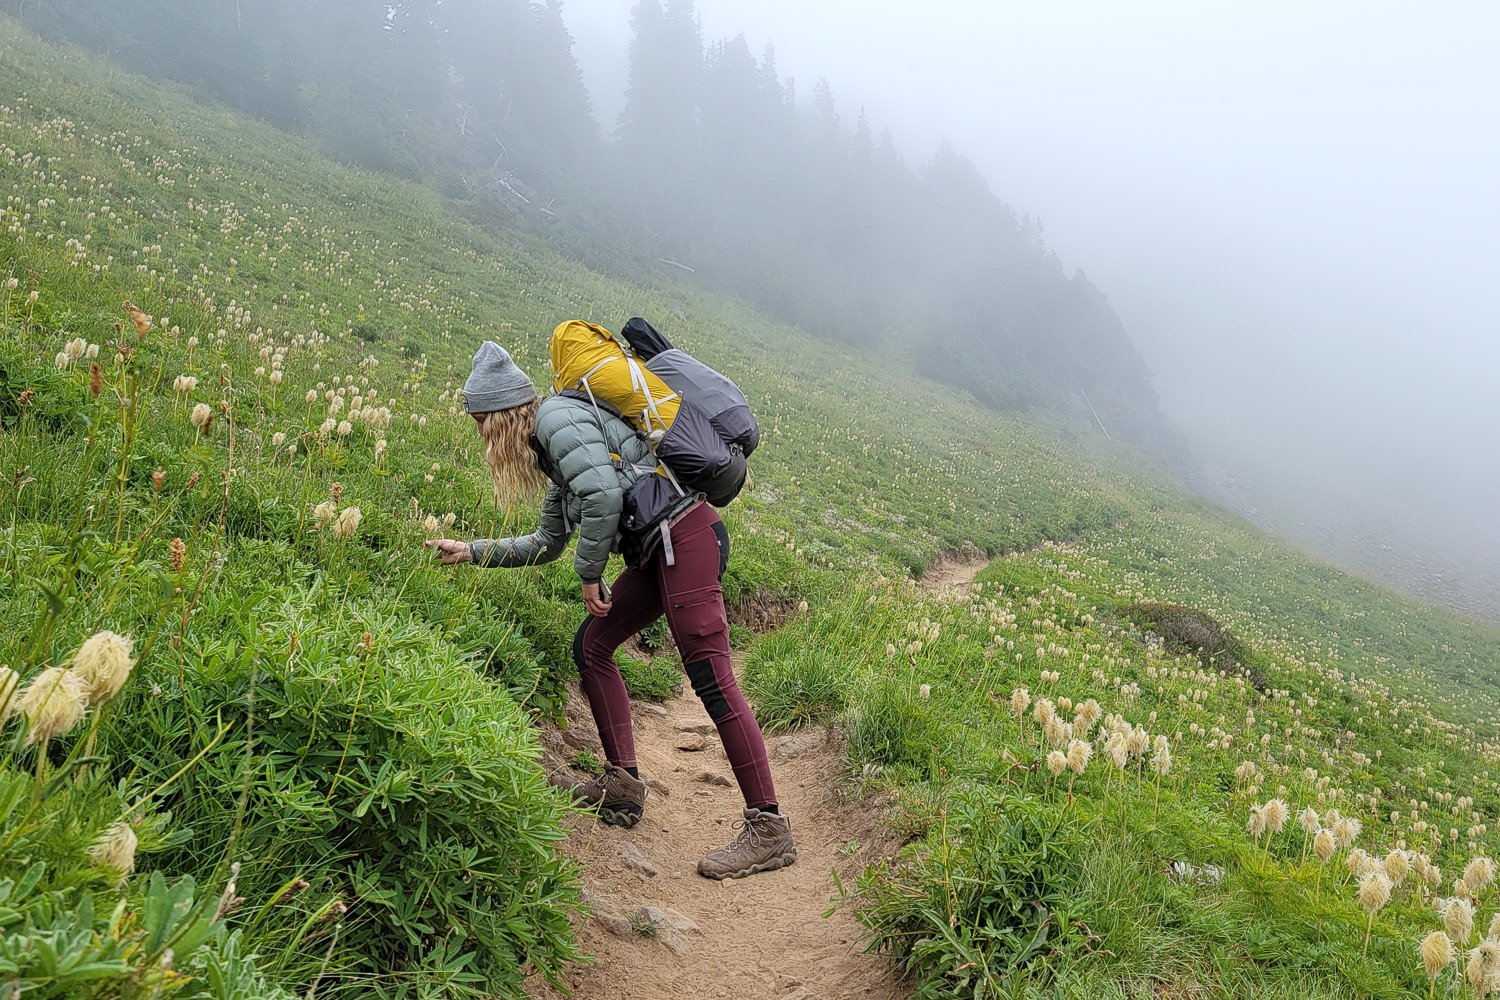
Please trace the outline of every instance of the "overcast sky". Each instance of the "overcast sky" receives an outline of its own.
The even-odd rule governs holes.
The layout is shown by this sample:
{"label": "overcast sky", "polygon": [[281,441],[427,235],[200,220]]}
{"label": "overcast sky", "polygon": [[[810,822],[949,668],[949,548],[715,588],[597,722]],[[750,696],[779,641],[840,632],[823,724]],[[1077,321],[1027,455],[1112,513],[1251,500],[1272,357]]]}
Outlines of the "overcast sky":
{"label": "overcast sky", "polygon": [[[796,77],[804,100],[819,75],[829,78],[847,121],[865,106],[876,129],[888,124],[912,162],[919,165],[945,137],[981,168],[1002,200],[1043,220],[1047,241],[1070,268],[1082,268],[1109,296],[1154,372],[1167,410],[1210,457],[1223,445],[1247,459],[1330,480],[1353,498],[1387,495],[1438,523],[1458,518],[1500,557],[1500,83],[1500,2],[1243,2],[1122,0],[888,3],[872,0],[698,0],[705,41],[744,32],[754,53],[774,40],[782,74]],[[606,129],[619,105],[604,81],[624,78],[629,0],[566,0],[565,11]]]}

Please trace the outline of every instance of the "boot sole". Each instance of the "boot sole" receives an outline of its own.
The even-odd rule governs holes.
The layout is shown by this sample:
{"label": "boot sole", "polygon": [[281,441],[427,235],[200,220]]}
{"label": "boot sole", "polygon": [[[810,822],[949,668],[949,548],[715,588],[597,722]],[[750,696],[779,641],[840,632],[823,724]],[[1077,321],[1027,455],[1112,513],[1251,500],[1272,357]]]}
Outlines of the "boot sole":
{"label": "boot sole", "polygon": [[628,829],[637,825],[643,816],[643,811],[631,811],[604,806],[600,806],[597,810],[600,820],[608,824]]}
{"label": "boot sole", "polygon": [[714,880],[721,880],[748,877],[752,875],[781,869],[792,865],[797,859],[796,849],[793,849],[786,854],[772,859],[766,862],[752,865],[748,868],[735,871],[718,873],[705,871],[700,867],[699,874]]}

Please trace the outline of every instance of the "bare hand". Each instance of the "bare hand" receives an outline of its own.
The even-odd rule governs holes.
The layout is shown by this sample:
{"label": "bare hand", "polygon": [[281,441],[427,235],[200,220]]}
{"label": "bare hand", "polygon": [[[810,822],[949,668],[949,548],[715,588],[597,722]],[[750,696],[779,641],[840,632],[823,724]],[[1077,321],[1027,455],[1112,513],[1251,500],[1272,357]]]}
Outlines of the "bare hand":
{"label": "bare hand", "polygon": [[600,583],[582,583],[583,596],[589,614],[596,617],[603,617],[608,615],[612,607],[612,601],[602,598]]}
{"label": "bare hand", "polygon": [[461,541],[449,539],[437,539],[424,542],[424,549],[435,549],[442,563],[451,565],[472,562],[472,552],[468,544]]}

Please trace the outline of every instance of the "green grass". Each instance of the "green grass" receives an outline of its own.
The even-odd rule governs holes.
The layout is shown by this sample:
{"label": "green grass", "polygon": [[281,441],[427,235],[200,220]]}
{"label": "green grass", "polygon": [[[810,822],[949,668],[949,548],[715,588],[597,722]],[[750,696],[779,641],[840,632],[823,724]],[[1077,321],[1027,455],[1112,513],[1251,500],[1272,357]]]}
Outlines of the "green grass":
{"label": "green grass", "polygon": [[[766,432],[751,491],[726,514],[735,545],[724,590],[738,622],[779,624],[748,649],[745,683],[768,730],[827,721],[846,734],[850,778],[891,795],[903,856],[844,883],[872,938],[912,965],[919,995],[1038,997],[1400,997],[1426,994],[1413,946],[1437,918],[1408,885],[1376,919],[1368,956],[1344,851],[1319,875],[1294,820],[1265,846],[1244,832],[1248,807],[1272,797],[1363,818],[1358,846],[1383,854],[1401,841],[1442,866],[1444,894],[1472,855],[1495,852],[1500,635],[1332,570],[1177,491],[1139,458],[1037,415],[1003,414],[685,286],[633,287],[592,273],[518,236],[474,229],[428,190],[333,165],[286,136],[33,38],[0,18],[0,179],[0,658],[28,680],[104,627],[134,636],[139,664],[120,698],[51,747],[46,767],[71,768],[79,782],[35,795],[37,755],[4,730],[0,777],[17,790],[28,839],[0,843],[0,886],[42,857],[51,876],[27,889],[24,942],[61,911],[80,940],[108,940],[108,912],[144,913],[175,884],[213,903],[234,875],[240,907],[209,914],[210,933],[184,962],[180,996],[228,996],[204,970],[217,962],[300,995],[518,996],[524,972],[556,973],[576,956],[566,917],[578,904],[573,870],[555,854],[564,806],[541,779],[531,722],[560,713],[581,606],[569,564],[508,573],[440,568],[419,546],[432,529],[462,538],[530,529],[534,511],[494,509],[476,441],[453,399],[478,340],[498,338],[543,382],[547,332],[575,314],[614,326],[638,313],[734,376],[753,401]],[[1170,742],[1174,766],[1158,781],[1147,756],[1112,769],[1096,724],[1091,764],[1071,782],[1047,774],[1041,724],[1009,707],[1019,685],[1034,698],[1088,700]],[[1269,690],[1163,645],[1133,607],[1148,602],[1187,605],[1223,624]],[[908,580],[939,554],[968,543],[997,556],[970,600],[938,604]],[[142,831],[138,873],[119,888],[86,858],[88,844],[121,816]],[[664,698],[683,678],[669,654],[624,664],[637,696]],[[315,513],[337,485],[338,507],[360,507],[358,530],[339,538]],[[149,995],[145,951],[117,973],[120,995]],[[1221,871],[1210,883],[1174,879],[1173,861]],[[100,348],[59,368],[54,357],[75,337]],[[155,319],[142,338],[120,305],[127,297]],[[214,414],[205,434],[188,419],[198,403]],[[1482,894],[1481,926],[1497,904],[1493,887]]]}

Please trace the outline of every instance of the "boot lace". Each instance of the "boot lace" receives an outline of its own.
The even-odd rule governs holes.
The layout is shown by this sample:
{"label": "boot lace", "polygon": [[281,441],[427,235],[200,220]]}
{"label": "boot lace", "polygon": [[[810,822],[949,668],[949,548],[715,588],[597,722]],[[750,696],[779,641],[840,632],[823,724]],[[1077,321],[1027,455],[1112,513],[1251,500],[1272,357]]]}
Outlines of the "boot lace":
{"label": "boot lace", "polygon": [[738,832],[734,841],[724,849],[726,854],[733,852],[737,849],[747,845],[755,849],[760,849],[770,843],[772,839],[760,827],[764,824],[751,820],[739,820],[732,825]]}

